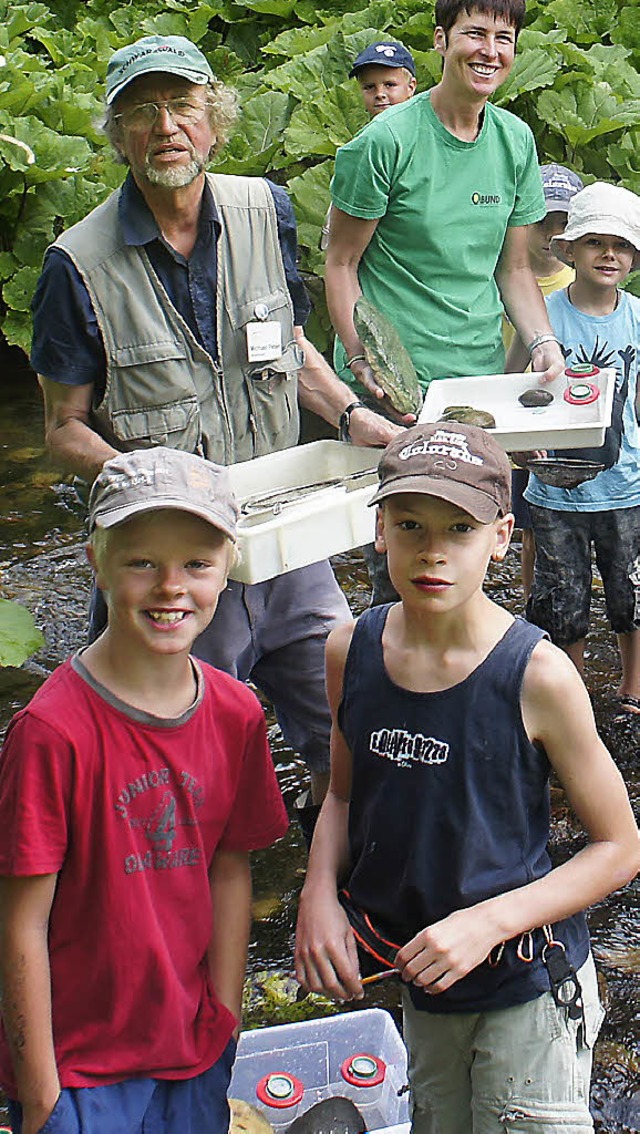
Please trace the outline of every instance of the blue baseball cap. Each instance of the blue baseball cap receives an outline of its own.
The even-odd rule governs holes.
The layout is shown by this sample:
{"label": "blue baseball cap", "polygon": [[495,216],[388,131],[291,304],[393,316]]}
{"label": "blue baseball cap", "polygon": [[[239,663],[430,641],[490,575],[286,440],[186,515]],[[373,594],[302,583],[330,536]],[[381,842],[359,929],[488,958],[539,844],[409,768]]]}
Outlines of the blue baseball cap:
{"label": "blue baseball cap", "polygon": [[380,65],[392,68],[405,68],[415,77],[415,61],[410,51],[401,44],[395,41],[380,41],[370,45],[358,55],[349,73],[350,78],[356,76],[364,67],[372,65]]}
{"label": "blue baseball cap", "polygon": [[573,197],[584,188],[583,182],[577,174],[565,167],[555,163],[540,166],[546,208],[547,212],[569,212],[569,204]]}

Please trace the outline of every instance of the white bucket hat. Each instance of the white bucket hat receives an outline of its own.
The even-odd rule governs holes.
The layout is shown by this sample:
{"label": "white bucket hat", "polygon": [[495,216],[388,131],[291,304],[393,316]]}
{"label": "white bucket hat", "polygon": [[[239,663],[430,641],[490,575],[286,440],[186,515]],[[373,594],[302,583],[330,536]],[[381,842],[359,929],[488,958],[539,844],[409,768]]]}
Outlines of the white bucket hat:
{"label": "white bucket hat", "polygon": [[612,235],[627,240],[636,250],[632,269],[640,268],[640,197],[625,188],[601,182],[596,182],[579,191],[569,203],[568,222],[563,234],[552,239],[551,246],[553,253],[565,263],[571,263],[563,243],[575,241],[588,234]]}

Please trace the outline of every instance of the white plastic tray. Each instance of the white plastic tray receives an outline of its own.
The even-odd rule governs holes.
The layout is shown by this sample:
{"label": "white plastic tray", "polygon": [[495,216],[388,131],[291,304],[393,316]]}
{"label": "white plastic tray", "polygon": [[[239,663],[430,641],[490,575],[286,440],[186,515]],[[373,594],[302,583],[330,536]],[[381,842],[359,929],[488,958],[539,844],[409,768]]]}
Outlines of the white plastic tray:
{"label": "white plastic tray", "polygon": [[[383,1009],[373,1008],[322,1018],[241,1033],[229,1091],[230,1097],[243,1099],[262,1110],[277,1134],[285,1131],[296,1117],[324,1098],[340,1095],[351,1099],[363,1115],[368,1130],[383,1134],[409,1134],[409,1111],[407,1094],[401,1091],[407,1081],[407,1061],[406,1050],[391,1015]],[[302,1100],[294,1106],[280,1109],[259,1102],[255,1087],[266,1074],[288,1073],[299,1079],[305,1088]],[[375,1056],[386,1062],[385,1079],[377,1087],[350,1086],[341,1075],[341,1064],[347,1057],[364,1052]]]}
{"label": "white plastic tray", "polygon": [[522,407],[517,398],[526,390],[540,385],[534,373],[455,378],[433,381],[429,386],[418,422],[435,422],[448,405],[470,405],[476,409],[488,411],[495,417],[496,427],[489,431],[506,451],[513,452],[539,449],[596,447],[603,443],[606,429],[610,424],[615,383],[615,369],[601,369],[598,378],[600,396],[589,405],[571,405],[563,397],[568,382],[564,375],[543,387],[554,395],[554,400],[548,407],[529,409]]}
{"label": "white plastic tray", "polygon": [[[372,541],[374,535],[375,513],[368,505],[377,484],[377,465],[381,450],[354,446],[336,441],[327,440],[314,442],[230,466],[231,481],[242,511],[238,529],[239,560],[230,576],[240,582],[253,583],[265,580]],[[277,502],[264,510],[256,510],[255,498],[291,489],[291,502]],[[368,471],[368,474],[337,484],[322,486],[326,482]],[[310,485],[321,486],[296,499],[295,490]]]}

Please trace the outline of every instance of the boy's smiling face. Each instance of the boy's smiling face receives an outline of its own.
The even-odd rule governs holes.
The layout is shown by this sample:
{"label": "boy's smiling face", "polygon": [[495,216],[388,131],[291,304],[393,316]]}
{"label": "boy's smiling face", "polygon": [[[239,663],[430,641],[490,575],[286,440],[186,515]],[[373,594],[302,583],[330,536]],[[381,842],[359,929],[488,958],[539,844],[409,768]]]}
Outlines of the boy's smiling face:
{"label": "boy's smiling face", "polygon": [[503,17],[473,9],[470,14],[463,8],[447,33],[441,26],[435,29],[434,46],[444,60],[443,81],[450,94],[465,97],[473,101],[486,101],[508,77],[515,57],[516,31]]}
{"label": "boy's smiling face", "polygon": [[370,64],[360,70],[357,76],[360,85],[365,108],[371,117],[374,117],[389,106],[401,103],[410,98],[415,91],[416,80],[405,67],[389,67],[384,65]]}
{"label": "boy's smiling face", "polygon": [[108,631],[111,641],[128,650],[128,656],[188,654],[195,639],[212,619],[232,561],[233,545],[217,528],[196,516],[178,509],[161,509],[139,514],[109,530],[103,551],[98,556],[90,546],[87,552],[96,572],[98,585],[104,591],[109,610]]}
{"label": "boy's smiling face", "polygon": [[506,553],[513,528],[513,515],[501,517],[488,524],[481,523],[459,507],[437,497],[415,492],[388,496],[378,510],[376,550],[387,552],[390,577],[404,604],[414,609],[443,614],[459,609],[482,592],[482,586],[490,558],[501,560]]}
{"label": "boy's smiling face", "polygon": [[619,236],[589,233],[574,241],[564,241],[564,248],[568,258],[573,262],[577,275],[582,283],[603,291],[612,290],[620,286],[631,272],[636,254],[636,250],[630,242]]}

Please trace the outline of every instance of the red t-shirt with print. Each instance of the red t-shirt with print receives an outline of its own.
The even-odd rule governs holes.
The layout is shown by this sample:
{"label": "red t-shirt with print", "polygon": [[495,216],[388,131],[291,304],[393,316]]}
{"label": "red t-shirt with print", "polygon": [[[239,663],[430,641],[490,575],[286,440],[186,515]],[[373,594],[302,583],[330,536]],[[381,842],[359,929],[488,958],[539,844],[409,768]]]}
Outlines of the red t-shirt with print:
{"label": "red t-shirt with print", "polygon": [[[198,693],[193,706],[176,721],[153,717],[123,704],[92,680],[78,657],[62,665],[44,684],[27,707],[14,717],[0,759],[0,875],[59,874],[49,925],[54,1044],[62,1087],[96,1086],[139,1075],[177,1080],[192,1077],[211,1067],[226,1046],[235,1024],[232,1014],[218,1002],[208,976],[206,954],[213,922],[208,871],[217,848],[243,852],[267,846],[286,832],[287,818],[268,749],[263,712],[255,695],[245,685],[203,663],[197,663]],[[0,1085],[15,1098],[15,1083],[4,1033],[0,1037]]]}

